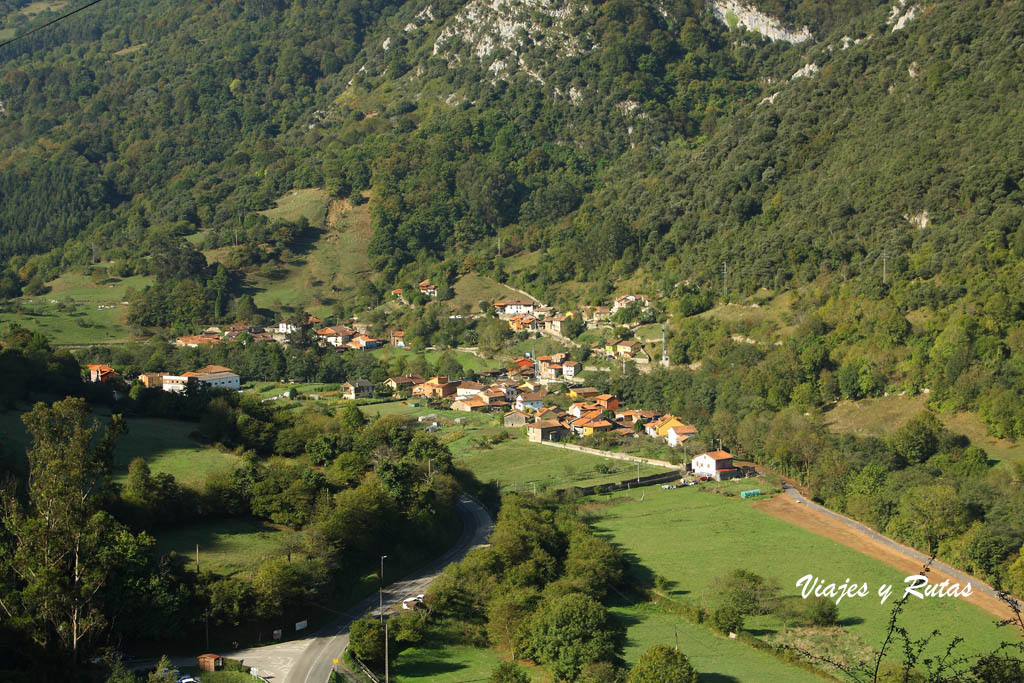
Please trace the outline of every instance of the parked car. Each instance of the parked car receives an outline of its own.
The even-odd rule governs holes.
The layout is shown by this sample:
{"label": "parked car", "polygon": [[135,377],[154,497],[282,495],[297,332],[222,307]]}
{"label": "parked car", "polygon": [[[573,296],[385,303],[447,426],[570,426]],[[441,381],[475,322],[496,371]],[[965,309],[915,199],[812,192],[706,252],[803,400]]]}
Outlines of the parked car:
{"label": "parked car", "polygon": [[412,610],[418,607],[423,604],[424,595],[420,593],[420,595],[408,597],[402,601],[402,608],[405,610]]}

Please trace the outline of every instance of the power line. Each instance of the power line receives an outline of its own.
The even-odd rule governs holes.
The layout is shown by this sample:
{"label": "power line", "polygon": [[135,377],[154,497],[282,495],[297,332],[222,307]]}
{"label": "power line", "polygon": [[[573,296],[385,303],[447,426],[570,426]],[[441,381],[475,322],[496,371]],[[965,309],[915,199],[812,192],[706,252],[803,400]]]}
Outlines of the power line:
{"label": "power line", "polygon": [[0,48],[4,47],[33,34],[58,22],[101,2],[103,0],[94,0],[81,7],[71,11],[50,21],[27,32],[14,37],[0,44]]}

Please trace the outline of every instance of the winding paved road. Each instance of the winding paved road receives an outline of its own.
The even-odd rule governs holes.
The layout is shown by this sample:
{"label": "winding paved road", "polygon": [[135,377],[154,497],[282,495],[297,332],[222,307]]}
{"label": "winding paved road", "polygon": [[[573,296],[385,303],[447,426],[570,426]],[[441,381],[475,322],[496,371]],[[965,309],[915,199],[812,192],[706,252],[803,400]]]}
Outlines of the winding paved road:
{"label": "winding paved road", "polygon": [[[378,614],[379,596],[374,594],[355,605],[312,637],[301,641],[240,652],[238,656],[251,666],[260,666],[259,662],[268,658],[259,651],[268,649],[267,655],[275,656],[268,650],[303,643],[307,644],[288,664],[286,671],[278,671],[274,678],[285,683],[326,683],[333,668],[332,660],[340,658],[347,645],[350,624],[368,613]],[[478,503],[464,494],[458,502],[457,509],[465,527],[458,541],[448,552],[408,577],[387,586],[384,592],[385,613],[396,603],[409,596],[425,593],[428,586],[449,564],[460,561],[471,549],[485,545],[494,525],[487,511]],[[270,666],[263,665],[261,671],[265,668],[271,673]]]}

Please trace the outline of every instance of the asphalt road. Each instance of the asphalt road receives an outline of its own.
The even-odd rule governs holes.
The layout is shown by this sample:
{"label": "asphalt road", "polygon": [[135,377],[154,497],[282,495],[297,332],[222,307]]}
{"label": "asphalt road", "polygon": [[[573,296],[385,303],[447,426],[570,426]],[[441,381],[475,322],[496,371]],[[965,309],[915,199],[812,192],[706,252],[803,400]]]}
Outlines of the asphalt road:
{"label": "asphalt road", "polygon": [[[291,661],[283,678],[284,683],[326,683],[333,668],[332,660],[340,658],[347,645],[350,624],[368,613],[379,614],[379,597],[375,594],[360,602],[307,640],[308,644],[302,652]],[[493,523],[487,511],[478,503],[464,494],[457,503],[457,510],[464,523],[463,531],[458,541],[448,552],[411,575],[386,587],[383,598],[386,612],[404,598],[424,593],[429,585],[449,564],[460,561],[471,549],[485,545],[493,528]],[[249,656],[247,663],[257,660],[259,656]]]}

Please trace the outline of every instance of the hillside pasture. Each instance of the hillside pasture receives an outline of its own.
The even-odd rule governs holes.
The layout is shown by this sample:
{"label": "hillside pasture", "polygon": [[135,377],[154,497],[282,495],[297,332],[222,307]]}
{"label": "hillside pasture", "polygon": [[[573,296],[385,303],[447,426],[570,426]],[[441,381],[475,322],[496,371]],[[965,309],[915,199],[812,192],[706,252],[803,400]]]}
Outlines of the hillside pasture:
{"label": "hillside pasture", "polygon": [[194,423],[154,418],[127,419],[128,432],[117,441],[114,457],[114,477],[116,481],[124,481],[127,477],[129,463],[138,456],[144,458],[153,473],[169,473],[183,486],[199,488],[206,476],[212,472],[231,470],[241,461],[237,456],[197,442],[189,436],[198,426]]}
{"label": "hillside pasture", "polygon": [[[630,576],[637,581],[648,581],[657,574],[669,581],[668,597],[681,603],[712,609],[718,604],[714,580],[735,569],[746,569],[778,582],[783,596],[799,596],[795,581],[808,573],[830,582],[842,583],[846,579],[870,585],[870,597],[843,600],[839,606],[840,625],[874,648],[884,639],[893,600],[883,605],[874,594],[881,584],[892,584],[898,593],[907,574],[851,548],[760,511],[760,503],[704,492],[700,486],[668,490],[652,487],[645,489],[644,501],[632,491],[591,497],[584,506],[596,531],[618,545],[631,561]],[[993,649],[1013,635],[996,627],[993,617],[962,599],[914,599],[906,606],[901,622],[914,637],[924,637],[936,628],[941,634],[927,651],[935,655],[957,635],[966,639],[957,652],[962,655]],[[762,636],[777,633],[785,626],[778,617],[770,615],[747,618],[745,627]]]}
{"label": "hillside pasture", "polygon": [[140,290],[153,281],[149,276],[134,276],[123,278],[107,276],[104,271],[112,264],[100,264],[94,268],[101,274],[95,279],[80,272],[67,272],[49,283],[47,294],[30,297],[25,296],[12,300],[6,310],[0,313],[0,323],[13,323],[44,334],[55,344],[78,345],[98,343],[117,343],[127,341],[131,335],[126,323],[128,307],[125,303],[133,290]]}
{"label": "hillside pasture", "polygon": [[288,548],[298,546],[302,533],[256,520],[222,520],[163,530],[156,533],[157,549],[162,555],[172,551],[191,560],[185,565],[194,568],[196,549],[198,543],[200,570],[208,570],[228,576],[255,569],[263,560],[285,554]]}
{"label": "hillside pasture", "polygon": [[369,271],[366,249],[371,233],[368,204],[353,206],[347,201],[332,200],[325,192],[316,188],[291,191],[277,201],[277,206],[260,213],[272,218],[294,220],[305,216],[313,228],[304,241],[300,241],[295,247],[296,257],[277,267],[250,273],[245,282],[246,289],[252,292],[257,306],[274,310],[305,310],[318,315],[329,315],[337,302],[350,297]]}
{"label": "hillside pasture", "polygon": [[[883,437],[907,424],[917,414],[927,410],[927,395],[907,396],[889,395],[891,396],[854,401],[840,401],[824,414],[824,422],[830,431],[865,436]],[[936,417],[951,431],[966,436],[972,445],[982,448],[994,461],[1024,462],[1024,447],[1011,441],[989,435],[982,420],[975,414],[966,412],[950,413],[936,412]]]}

